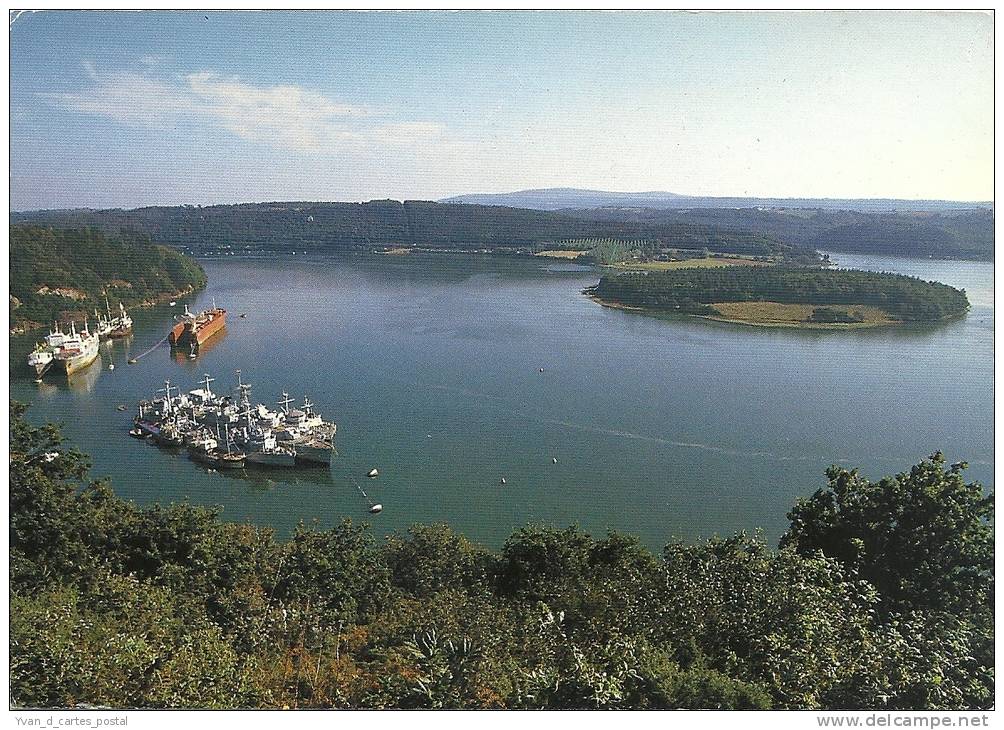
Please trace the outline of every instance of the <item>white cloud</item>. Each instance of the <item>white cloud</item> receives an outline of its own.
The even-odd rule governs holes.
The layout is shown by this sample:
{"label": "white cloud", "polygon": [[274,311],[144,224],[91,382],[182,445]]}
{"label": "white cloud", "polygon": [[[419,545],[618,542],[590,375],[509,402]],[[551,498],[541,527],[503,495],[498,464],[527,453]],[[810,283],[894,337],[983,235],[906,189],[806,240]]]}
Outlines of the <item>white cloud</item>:
{"label": "white cloud", "polygon": [[[445,130],[441,125],[419,120],[400,120],[387,113],[369,106],[343,103],[318,92],[295,85],[257,86],[235,77],[225,77],[211,71],[192,73],[182,77],[156,77],[152,71],[102,74],[88,61],[82,64],[93,84],[80,92],[41,95],[62,107],[78,112],[106,117],[122,124],[160,129],[169,128],[186,119],[193,119],[222,129],[248,142],[302,152],[335,152],[349,148],[362,150],[379,145],[389,145],[406,149],[446,143]],[[151,70],[159,59],[145,56],[138,61]]]}

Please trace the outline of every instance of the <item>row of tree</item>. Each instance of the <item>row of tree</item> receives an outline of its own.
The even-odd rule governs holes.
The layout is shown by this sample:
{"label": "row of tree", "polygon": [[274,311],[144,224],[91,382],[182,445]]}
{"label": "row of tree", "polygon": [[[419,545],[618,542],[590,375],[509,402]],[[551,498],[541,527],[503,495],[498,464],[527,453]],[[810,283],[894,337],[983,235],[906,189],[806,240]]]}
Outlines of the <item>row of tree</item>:
{"label": "row of tree", "polygon": [[701,313],[712,303],[768,301],[791,304],[847,305],[870,305],[881,309],[894,318],[905,321],[934,321],[962,314],[970,307],[965,292],[944,284],[902,275],[854,270],[840,270],[786,267],[734,267],[692,268],[655,272],[632,272],[603,276],[594,291],[602,299],[640,307]]}
{"label": "row of tree", "polygon": [[[63,229],[24,225],[10,225],[10,263],[9,274],[10,294],[13,298],[10,314],[10,328],[30,322],[44,324],[58,318],[63,311],[105,309],[103,296],[107,292],[112,304],[119,301],[129,305],[205,286],[205,273],[196,262],[173,249],[152,244],[148,235],[136,233],[107,234],[92,228]],[[57,289],[66,290],[75,296],[59,295]]]}
{"label": "row of tree", "polygon": [[622,533],[596,538],[574,528],[527,527],[514,532],[499,551],[486,550],[442,525],[416,526],[407,534],[378,543],[364,528],[347,521],[328,531],[301,525],[287,541],[278,541],[270,529],[221,521],[216,510],[184,504],[141,508],[116,497],[108,484],[87,481],[87,459],[63,443],[57,427],[30,425],[22,405],[12,404],[10,439],[10,688],[15,706],[209,707],[596,708],[984,708],[993,704],[993,498],[963,479],[963,464],[947,467],[940,453],[898,476],[872,482],[853,471],[832,468],[826,486],[796,507],[778,551],[745,534],[696,544],[670,543],[659,556]]}

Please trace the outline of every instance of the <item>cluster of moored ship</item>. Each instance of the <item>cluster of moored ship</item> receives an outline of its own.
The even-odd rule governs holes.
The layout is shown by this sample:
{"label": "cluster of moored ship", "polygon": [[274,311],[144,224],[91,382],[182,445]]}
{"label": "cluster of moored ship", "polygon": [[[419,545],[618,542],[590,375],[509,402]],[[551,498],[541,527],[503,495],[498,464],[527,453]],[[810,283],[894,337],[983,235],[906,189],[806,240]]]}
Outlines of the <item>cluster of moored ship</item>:
{"label": "cluster of moored ship", "polygon": [[215,393],[209,388],[214,379],[206,375],[199,388],[183,393],[167,380],[158,397],[140,402],[131,435],[137,438],[149,439],[161,447],[187,450],[194,460],[222,469],[240,469],[248,465],[291,467],[298,465],[329,465],[334,450],[335,424],[322,420],[307,397],[299,407],[290,407],[294,400],[283,392],[276,411],[260,403],[252,405],[249,395],[251,385],[242,381],[237,370],[237,383],[233,393],[225,395]]}
{"label": "cluster of moored ship", "polygon": [[38,343],[28,357],[28,364],[39,380],[49,369],[54,367],[65,374],[70,375],[89,366],[98,358],[100,340],[123,337],[131,334],[133,323],[120,302],[119,307],[119,314],[113,317],[106,299],[107,316],[103,316],[95,309],[96,326],[92,330],[86,317],[79,332],[72,321],[65,332],[57,321],[42,342]]}
{"label": "cluster of moored ship", "polygon": [[[248,465],[291,467],[299,465],[329,465],[334,449],[335,424],[322,419],[306,396],[299,407],[292,407],[293,401],[285,391],[274,410],[261,403],[253,404],[249,398],[250,384],[241,381],[238,369],[236,387],[231,394],[216,394],[209,388],[214,379],[206,374],[202,387],[183,393],[168,380],[154,399],[140,401],[131,436],[147,439],[164,448],[185,449],[194,460],[221,469],[241,469]],[[88,367],[98,358],[100,340],[130,335],[134,323],[120,303],[118,316],[113,317],[106,299],[107,317],[95,311],[96,326],[92,327],[86,318],[79,331],[73,321],[64,329],[58,323],[28,356],[28,363],[39,379],[53,366],[68,375]],[[215,301],[211,309],[194,314],[185,306],[184,313],[177,317],[166,339],[172,348],[189,348],[193,356],[204,343],[225,329],[227,310],[217,307]],[[377,476],[374,469],[368,476]]]}

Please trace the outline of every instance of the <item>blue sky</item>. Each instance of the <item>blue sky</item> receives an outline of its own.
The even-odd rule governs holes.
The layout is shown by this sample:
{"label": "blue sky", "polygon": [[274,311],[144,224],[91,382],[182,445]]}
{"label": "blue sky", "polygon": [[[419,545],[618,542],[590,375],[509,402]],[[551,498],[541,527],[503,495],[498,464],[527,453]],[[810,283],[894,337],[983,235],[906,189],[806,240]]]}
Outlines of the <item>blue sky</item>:
{"label": "blue sky", "polygon": [[441,13],[81,12],[23,14],[11,26],[11,194],[13,209],[287,200],[431,199],[466,192],[499,192],[531,187],[568,186],[630,191],[659,190],[706,195],[992,199],[993,190],[993,19],[987,14],[892,13]]}

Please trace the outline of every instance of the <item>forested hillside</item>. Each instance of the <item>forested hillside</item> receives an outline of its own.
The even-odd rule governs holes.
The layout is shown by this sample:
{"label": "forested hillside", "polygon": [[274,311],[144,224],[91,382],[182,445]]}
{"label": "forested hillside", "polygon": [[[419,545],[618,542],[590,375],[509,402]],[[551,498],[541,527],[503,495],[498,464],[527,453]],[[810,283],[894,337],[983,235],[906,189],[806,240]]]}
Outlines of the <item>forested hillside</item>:
{"label": "forested hillside", "polygon": [[714,314],[713,303],[736,302],[776,302],[784,304],[867,305],[881,309],[895,319],[905,321],[935,321],[964,313],[970,306],[964,292],[944,284],[901,275],[850,270],[773,267],[725,267],[715,269],[697,268],[652,272],[632,272],[603,276],[592,292],[604,301],[615,302],[637,307],[702,314]]}
{"label": "forested hillside", "polygon": [[195,261],[168,247],[153,245],[148,235],[132,232],[109,234],[86,228],[65,229],[13,224],[10,228],[10,329],[23,329],[46,324],[66,313],[91,311],[96,307],[104,308],[104,293],[113,304],[120,301],[127,306],[144,303],[194,290],[205,285],[205,274]]}
{"label": "forested hillside", "polygon": [[596,539],[576,528],[526,527],[513,533],[498,552],[482,548],[444,526],[416,526],[408,534],[378,542],[366,528],[346,521],[329,531],[302,526],[280,543],[269,529],[221,521],[215,510],[183,504],[142,509],[115,496],[109,484],[88,482],[85,458],[62,442],[57,427],[29,425],[20,404],[10,405],[10,701],[14,707],[108,707],[691,708],[860,708],[892,710],[978,709],[994,704],[993,603],[994,498],[963,479],[964,463],[948,467],[939,453],[903,474],[873,482],[852,471],[831,467],[822,488],[791,511],[791,527],[777,551],[746,534],[694,544],[671,542],[655,555],[630,536],[614,533]]}
{"label": "forested hillside", "polygon": [[684,210],[667,210],[620,207],[570,210],[561,213],[587,220],[652,225],[673,223],[708,225],[735,231],[745,231],[776,238],[794,246],[826,250],[903,256],[992,260],[994,256],[994,215],[992,210],[981,209],[927,213],[885,213],[838,210],[735,208],[695,208]]}
{"label": "forested hillside", "polygon": [[157,207],[134,209],[47,211],[12,214],[12,220],[62,227],[95,227],[110,233],[131,230],[143,232],[158,242],[194,251],[222,250],[321,250],[388,247],[415,247],[464,250],[527,251],[557,246],[556,240],[592,238],[651,241],[663,246],[763,256],[815,257],[809,249],[799,250],[768,235],[726,229],[707,224],[670,221],[593,221],[550,212],[514,208],[383,200],[364,203],[271,203],[192,207]]}

